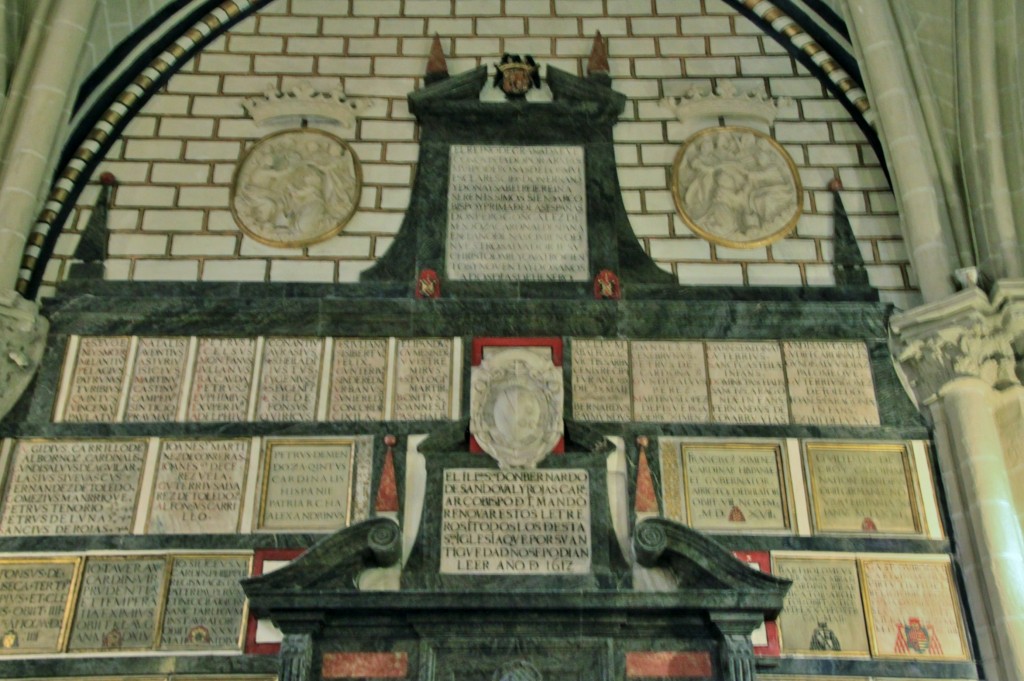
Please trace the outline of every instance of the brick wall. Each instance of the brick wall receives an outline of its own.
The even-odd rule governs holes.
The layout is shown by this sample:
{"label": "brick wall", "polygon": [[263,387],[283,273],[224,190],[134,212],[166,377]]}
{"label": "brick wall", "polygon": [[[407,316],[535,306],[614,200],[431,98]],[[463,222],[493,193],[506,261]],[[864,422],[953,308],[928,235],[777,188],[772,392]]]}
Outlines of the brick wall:
{"label": "brick wall", "polygon": [[[110,215],[111,241],[106,277],[118,280],[205,280],[351,282],[390,246],[407,206],[417,155],[417,129],[404,97],[421,85],[432,35],[441,35],[451,74],[497,61],[502,52],[531,53],[540,62],[582,75],[595,30],[608,38],[613,87],[630,98],[614,134],[623,199],[636,235],[660,265],[688,285],[831,285],[832,200],[826,184],[837,174],[845,185],[843,196],[873,284],[901,308],[914,304],[918,297],[899,229],[895,201],[872,150],[844,109],[777,44],[718,0],[279,0],[232,29],[186,65],[129,125],[100,168],[120,178]],[[658,102],[664,97],[681,95],[694,86],[706,89],[726,78],[742,91],[760,85],[774,97],[787,97],[773,132],[797,162],[805,190],[804,213],[793,236],[767,247],[740,250],[716,246],[694,235],[676,213],[670,190],[671,163],[679,146],[691,132]],[[322,126],[352,144],[362,164],[364,184],[359,210],[340,236],[305,248],[273,248],[257,243],[237,229],[229,208],[229,191],[237,160],[258,139],[281,128],[258,128],[242,109],[243,98],[305,79],[328,89],[341,80],[348,96],[375,100],[352,127]],[[60,239],[45,278],[44,296],[66,275],[70,257],[99,188],[89,187]]]}

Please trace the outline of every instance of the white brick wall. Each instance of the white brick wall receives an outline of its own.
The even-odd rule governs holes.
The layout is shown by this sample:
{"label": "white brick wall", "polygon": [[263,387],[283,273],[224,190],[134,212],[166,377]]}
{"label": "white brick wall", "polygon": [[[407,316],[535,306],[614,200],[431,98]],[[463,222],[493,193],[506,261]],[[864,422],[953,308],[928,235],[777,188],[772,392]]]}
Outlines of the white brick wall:
{"label": "white brick wall", "polygon": [[[100,168],[120,178],[109,219],[113,235],[106,277],[116,279],[354,282],[392,242],[408,204],[418,151],[417,129],[404,97],[420,86],[432,37],[439,33],[452,73],[496,62],[503,51],[531,52],[537,60],[582,75],[596,29],[607,36],[614,88],[629,98],[622,121],[615,128],[615,149],[623,200],[635,233],[657,262],[685,285],[831,285],[832,197],[826,186],[837,175],[844,182],[843,198],[874,284],[897,305],[915,301],[914,282],[901,236],[896,204],[875,156],[844,108],[779,47],[724,3],[695,0],[350,0],[279,0],[231,30],[183,68],[129,126]],[[694,235],[676,213],[670,189],[670,167],[680,143],[693,132],[659,104],[664,96],[679,96],[692,86],[706,87],[730,78],[739,88],[763,87],[774,96],[790,98],[772,132],[797,161],[805,191],[804,212],[792,237],[768,247],[740,250],[714,246]],[[227,201],[237,160],[256,140],[276,129],[257,126],[242,110],[242,98],[306,79],[326,88],[341,82],[349,96],[375,98],[354,127],[323,126],[352,144],[363,165],[364,186],[358,210],[340,236],[306,248],[278,249],[260,244],[240,234]],[[47,293],[67,272],[68,260],[96,197],[95,186],[83,194],[44,279]]]}

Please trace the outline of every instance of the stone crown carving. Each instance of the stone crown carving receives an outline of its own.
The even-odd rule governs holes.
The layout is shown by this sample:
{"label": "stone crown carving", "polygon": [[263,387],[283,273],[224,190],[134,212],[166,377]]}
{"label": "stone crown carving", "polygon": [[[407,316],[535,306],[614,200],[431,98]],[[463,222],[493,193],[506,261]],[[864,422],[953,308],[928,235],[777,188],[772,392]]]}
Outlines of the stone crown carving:
{"label": "stone crown carving", "polygon": [[346,128],[354,126],[357,113],[372,105],[372,100],[362,99],[352,99],[347,97],[341,84],[329,90],[318,90],[308,81],[299,81],[293,87],[283,90],[270,86],[261,97],[247,98],[242,106],[258,125],[268,125],[299,118],[327,120],[335,122]]}
{"label": "stone crown carving", "polygon": [[740,116],[758,119],[771,125],[777,117],[779,104],[788,104],[788,98],[775,99],[767,95],[762,87],[741,94],[732,83],[725,81],[716,90],[706,91],[693,87],[687,90],[682,97],[667,97],[661,101],[661,105],[674,113],[681,122],[698,117]]}

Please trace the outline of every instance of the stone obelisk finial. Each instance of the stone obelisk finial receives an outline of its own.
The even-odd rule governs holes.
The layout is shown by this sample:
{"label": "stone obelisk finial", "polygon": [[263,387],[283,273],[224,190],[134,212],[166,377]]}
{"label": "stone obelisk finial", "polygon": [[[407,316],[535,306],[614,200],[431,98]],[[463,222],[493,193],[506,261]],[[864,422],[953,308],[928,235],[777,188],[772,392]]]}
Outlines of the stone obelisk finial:
{"label": "stone obelisk finial", "polygon": [[435,33],[431,47],[426,69],[425,82],[429,84],[445,79],[449,76],[447,64],[439,36]]}
{"label": "stone obelisk finial", "polygon": [[611,82],[607,45],[600,32],[598,30],[595,34],[590,55],[588,59],[587,72],[589,78],[607,84]]}

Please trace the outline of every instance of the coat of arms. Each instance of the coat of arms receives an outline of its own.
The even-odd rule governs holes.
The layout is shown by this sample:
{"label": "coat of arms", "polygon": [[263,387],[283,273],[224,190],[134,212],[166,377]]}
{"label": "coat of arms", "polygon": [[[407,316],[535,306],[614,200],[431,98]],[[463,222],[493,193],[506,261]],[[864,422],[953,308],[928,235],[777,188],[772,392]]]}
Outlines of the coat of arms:
{"label": "coat of arms", "polygon": [[897,623],[897,637],[895,647],[895,653],[911,653],[923,655],[942,655],[942,649],[934,630],[934,626],[927,624],[923,624],[919,618],[909,618],[908,623]]}
{"label": "coat of arms", "polygon": [[532,56],[528,55],[523,58],[518,55],[512,55],[507,53],[502,56],[501,62],[495,65],[497,69],[494,81],[494,87],[500,87],[508,99],[522,99],[532,87],[540,88],[540,80],[539,69]]}

